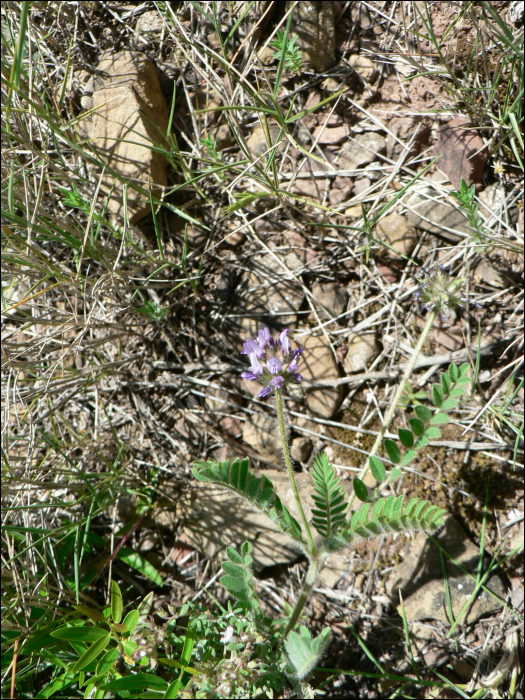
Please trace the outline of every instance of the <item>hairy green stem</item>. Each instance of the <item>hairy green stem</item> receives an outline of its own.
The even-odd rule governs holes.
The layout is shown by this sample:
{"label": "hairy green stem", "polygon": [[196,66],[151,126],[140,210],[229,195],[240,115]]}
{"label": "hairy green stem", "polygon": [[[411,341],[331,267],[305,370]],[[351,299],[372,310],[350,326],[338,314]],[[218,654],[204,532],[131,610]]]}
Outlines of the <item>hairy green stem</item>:
{"label": "hairy green stem", "polygon": [[276,388],[275,395],[276,407],[285,461],[290,481],[296,502],[306,533],[310,547],[311,554],[315,555],[316,550],[310,528],[303,509],[296,483],[291,459],[289,449],[284,419],[282,395],[280,390]]}
{"label": "hairy green stem", "polygon": [[[369,458],[373,456],[376,454],[383,440],[385,434],[391,422],[398,404],[405,389],[405,386],[411,375],[418,357],[421,351],[425,341],[437,315],[438,309],[434,308],[429,314],[427,320],[417,344],[409,361],[406,366],[404,373],[393,400],[387,413],[375,442],[369,454]],[[359,475],[359,479],[363,479],[369,469],[369,459],[365,466]],[[349,506],[351,506],[355,497],[355,491],[349,496]]]}
{"label": "hairy green stem", "polygon": [[309,569],[306,575],[301,592],[287,626],[283,635],[283,641],[293,629],[298,621],[304,607],[304,606],[315,583],[323,565],[323,560],[319,559],[313,559],[310,563]]}

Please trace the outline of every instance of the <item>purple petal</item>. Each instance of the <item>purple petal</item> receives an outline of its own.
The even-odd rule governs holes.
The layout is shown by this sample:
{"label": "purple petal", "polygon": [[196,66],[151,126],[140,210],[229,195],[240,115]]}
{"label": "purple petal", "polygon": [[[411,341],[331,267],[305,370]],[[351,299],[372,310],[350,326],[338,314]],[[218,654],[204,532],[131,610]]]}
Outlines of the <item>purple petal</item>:
{"label": "purple petal", "polygon": [[283,385],[285,381],[283,377],[279,375],[279,376],[274,377],[270,380],[270,384],[275,388],[279,388]]}
{"label": "purple petal", "polygon": [[291,372],[295,372],[298,368],[298,362],[297,357],[294,357],[290,363],[288,367],[288,371]]}
{"label": "purple petal", "polygon": [[296,357],[304,352],[305,348],[297,348],[299,349],[294,349],[292,352],[292,356],[294,360]]}
{"label": "purple petal", "polygon": [[302,375],[301,375],[298,373],[297,373],[293,375],[293,377],[297,382],[302,381]]}
{"label": "purple petal", "polygon": [[263,367],[259,361],[255,352],[253,352],[249,354],[249,358],[251,363],[250,369],[254,374],[259,375],[263,373]]}
{"label": "purple petal", "polygon": [[288,354],[290,351],[291,346],[290,345],[290,341],[288,337],[287,336],[289,329],[284,329],[280,334],[278,338],[278,340],[280,347],[281,347],[284,354]]}
{"label": "purple petal", "polygon": [[281,361],[274,357],[267,360],[267,367],[268,369],[271,373],[276,375],[281,371],[282,367]]}
{"label": "purple petal", "polygon": [[256,380],[259,378],[258,377],[255,373],[248,371],[244,372],[242,372],[241,375],[242,378],[248,380]]}
{"label": "purple petal", "polygon": [[254,352],[258,358],[263,358],[264,352],[257,342],[250,338],[248,338],[243,345],[244,351],[240,354],[245,354],[249,355]]}
{"label": "purple petal", "polygon": [[270,332],[269,330],[266,326],[265,328],[259,331],[257,341],[261,349],[265,348],[270,338]]}
{"label": "purple petal", "polygon": [[261,390],[257,396],[257,398],[263,398],[267,396],[270,392],[271,391],[271,387],[269,385]]}

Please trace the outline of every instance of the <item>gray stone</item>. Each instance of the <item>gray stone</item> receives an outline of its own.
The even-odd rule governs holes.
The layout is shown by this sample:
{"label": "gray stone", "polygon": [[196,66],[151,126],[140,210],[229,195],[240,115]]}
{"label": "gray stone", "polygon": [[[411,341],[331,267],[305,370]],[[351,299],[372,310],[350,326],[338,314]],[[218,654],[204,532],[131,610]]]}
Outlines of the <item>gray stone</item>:
{"label": "gray stone", "polygon": [[316,301],[322,308],[318,310],[319,317],[323,320],[338,316],[346,310],[348,299],[348,293],[345,287],[337,283],[325,282],[321,283],[315,283],[312,288],[312,294]]}
{"label": "gray stone", "polygon": [[[168,147],[161,134],[166,133],[169,116],[167,104],[161,89],[157,68],[151,59],[141,52],[126,51],[104,55],[98,66],[98,75],[94,76],[92,86],[86,86],[86,97],[89,97],[89,89],[93,89],[91,106],[97,110],[79,122],[79,135],[88,140],[103,160],[125,180],[131,181],[148,191],[150,181],[154,197],[158,197],[167,183],[166,169],[167,159],[152,149],[152,145]],[[112,174],[106,171],[101,184],[102,196],[111,194],[108,205],[109,213],[121,218],[124,212],[123,195],[123,183]],[[149,199],[129,187],[128,192],[128,212],[132,224],[150,212]]]}
{"label": "gray stone", "polygon": [[[408,543],[403,563],[395,569],[389,581],[391,599],[394,606],[399,606],[399,590],[402,593],[407,620],[435,619],[446,623],[450,623],[439,551],[423,532]],[[479,557],[479,548],[469,541],[465,533],[453,517],[448,516],[442,531],[435,538],[445,550],[449,554],[471,575],[466,574],[445,555],[448,582],[453,616],[457,619],[474,589]],[[463,625],[473,623],[483,615],[499,611],[503,605],[482,589],[459,622]],[[506,596],[506,590],[502,580],[494,574],[485,585],[503,600]]]}
{"label": "gray stone", "polygon": [[380,134],[371,131],[360,134],[357,134],[354,139],[350,141],[342,148],[338,163],[340,169],[345,170],[355,170],[375,161],[378,154],[384,154],[386,151],[386,141]]}
{"label": "gray stone", "polygon": [[[303,61],[319,72],[323,72],[335,64],[335,25],[333,3],[311,0],[307,0],[296,4],[293,14],[292,25],[292,31],[298,38],[296,44],[302,51]],[[287,2],[287,10],[291,4]]]}
{"label": "gray stone", "polygon": [[465,216],[445,200],[441,198],[437,201],[439,194],[431,187],[424,187],[421,191],[415,192],[405,201],[409,210],[407,216],[409,222],[414,226],[431,233],[440,235],[450,242],[457,242],[462,238],[456,232],[471,234],[472,232]]}
{"label": "gray stone", "polygon": [[379,345],[374,335],[350,335],[348,341],[349,348],[344,361],[344,369],[346,373],[358,372],[366,370],[379,353],[380,349]]}
{"label": "gray stone", "polygon": [[[301,358],[300,372],[304,380],[316,382],[333,381],[340,378],[338,366],[329,343],[324,336],[308,336],[304,342],[305,350]],[[336,413],[342,400],[343,390],[342,385],[334,388],[324,387],[320,389],[306,389],[306,401],[309,409],[315,414],[321,417],[330,418]]]}
{"label": "gray stone", "polygon": [[[406,218],[396,213],[391,213],[381,219],[376,226],[376,237],[381,240],[387,243],[402,255],[410,256],[417,243],[417,234],[414,226],[408,223]],[[382,248],[382,251],[390,257],[396,257],[396,253],[388,248]]]}
{"label": "gray stone", "polygon": [[292,440],[291,445],[290,452],[293,459],[300,462],[306,462],[311,454],[312,448],[312,443],[310,439],[306,437],[297,437]]}
{"label": "gray stone", "polygon": [[282,447],[279,430],[279,426],[277,420],[266,415],[255,415],[244,422],[243,429],[243,440],[257,451],[261,456],[270,461],[276,461],[280,463],[283,461],[282,452]]}

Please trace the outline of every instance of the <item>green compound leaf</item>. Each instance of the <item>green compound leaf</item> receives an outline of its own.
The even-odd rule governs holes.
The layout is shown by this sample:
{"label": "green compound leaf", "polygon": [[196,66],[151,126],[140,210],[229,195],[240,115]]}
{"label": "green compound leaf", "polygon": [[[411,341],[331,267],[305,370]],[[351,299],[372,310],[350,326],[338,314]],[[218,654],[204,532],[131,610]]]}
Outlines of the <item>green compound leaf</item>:
{"label": "green compound leaf", "polygon": [[355,477],[353,480],[353,485],[355,494],[361,501],[366,502],[368,498],[368,490],[366,486],[359,478]]}
{"label": "green compound leaf", "polygon": [[452,382],[456,382],[459,376],[459,371],[457,366],[453,363],[449,366],[448,373],[448,374]]}
{"label": "green compound leaf", "polygon": [[400,466],[407,466],[417,455],[417,453],[413,450],[408,450],[404,455],[401,461]]}
{"label": "green compound leaf", "polygon": [[414,450],[419,450],[429,444],[429,440],[426,436],[422,435],[418,439],[414,446]]}
{"label": "green compound leaf", "polygon": [[249,458],[231,460],[226,460],[219,463],[211,461],[194,463],[193,474],[198,480],[217,484],[229,489],[246,500],[255,508],[267,516],[285,533],[303,545],[301,526],[282,503],[271,481],[265,476],[257,477],[249,468]]}
{"label": "green compound leaf", "polygon": [[448,374],[444,372],[444,373],[441,374],[441,386],[444,393],[446,394],[450,391],[452,382],[451,383],[451,379]]}
{"label": "green compound leaf", "polygon": [[229,559],[233,562],[237,564],[242,565],[243,563],[243,557],[232,547],[227,547],[226,549],[226,553]]}
{"label": "green compound leaf", "polygon": [[370,469],[374,477],[378,483],[382,483],[386,477],[386,471],[384,466],[380,460],[376,457],[372,456],[369,460]]}
{"label": "green compound leaf", "polygon": [[247,552],[251,551],[251,546],[245,542],[240,549],[244,557],[231,547],[227,547],[226,552],[229,560],[222,561],[222,568],[226,575],[221,578],[221,582],[231,595],[239,601],[247,604],[253,611],[258,611],[260,606],[258,598],[254,590],[252,582],[253,576],[251,566],[252,559]]}
{"label": "green compound leaf", "polygon": [[291,682],[296,684],[308,676],[317,664],[328,644],[331,630],[330,627],[325,628],[316,638],[312,639],[310,631],[305,626],[301,626],[299,633],[293,631],[289,633],[284,643],[285,650],[286,670],[286,674]]}
{"label": "green compound leaf", "polygon": [[394,464],[398,464],[401,459],[401,454],[399,448],[396,443],[389,439],[385,439],[384,444],[385,448],[390,459]]}
{"label": "green compound leaf", "polygon": [[467,386],[471,384],[472,383],[472,379],[468,377],[460,377],[456,383],[458,387]]}
{"label": "green compound leaf", "polygon": [[430,421],[431,425],[443,425],[449,422],[450,418],[444,413],[438,413],[432,417]]}
{"label": "green compound leaf", "polygon": [[460,377],[464,377],[466,375],[470,368],[470,364],[468,363],[463,363],[459,368],[459,375]]}
{"label": "green compound leaf", "polygon": [[416,415],[421,421],[426,422],[430,420],[432,416],[431,410],[427,407],[421,405],[414,408]]}
{"label": "green compound leaf", "polygon": [[449,398],[456,398],[464,396],[465,390],[461,387],[456,387],[451,390],[449,394]]}
{"label": "green compound leaf", "polygon": [[443,401],[444,394],[442,389],[439,385],[435,384],[434,384],[432,388],[433,402],[436,407],[440,407]]}
{"label": "green compound leaf", "polygon": [[413,432],[416,436],[417,436],[421,435],[424,431],[424,422],[418,418],[413,418],[409,420],[410,429],[411,428]]}
{"label": "green compound leaf", "polygon": [[448,398],[443,401],[440,407],[440,409],[444,411],[447,410],[451,410],[457,407],[457,403],[454,399],[450,398]]}
{"label": "green compound leaf", "polygon": [[396,467],[394,467],[390,472],[388,476],[388,478],[385,485],[389,484],[398,479],[402,476],[402,474],[401,470]]}
{"label": "green compound leaf", "polygon": [[409,448],[413,446],[414,442],[414,436],[412,431],[401,427],[398,431],[398,435],[400,440],[404,447]]}
{"label": "green compound leaf", "polygon": [[438,439],[442,436],[441,435],[440,429],[434,426],[430,426],[425,430],[424,435],[428,440],[434,439]]}
{"label": "green compound leaf", "polygon": [[317,455],[313,461],[312,474],[315,493],[311,495],[317,508],[312,509],[312,523],[322,537],[329,537],[344,525],[347,507],[346,496],[329,460],[325,452]]}
{"label": "green compound leaf", "polygon": [[380,498],[374,503],[366,503],[357,511],[352,514],[349,526],[341,534],[346,544],[354,544],[374,536],[394,532],[416,531],[421,530],[431,534],[436,528],[443,526],[443,516],[447,512],[417,498],[413,499],[404,507],[404,496],[391,496],[387,498]]}

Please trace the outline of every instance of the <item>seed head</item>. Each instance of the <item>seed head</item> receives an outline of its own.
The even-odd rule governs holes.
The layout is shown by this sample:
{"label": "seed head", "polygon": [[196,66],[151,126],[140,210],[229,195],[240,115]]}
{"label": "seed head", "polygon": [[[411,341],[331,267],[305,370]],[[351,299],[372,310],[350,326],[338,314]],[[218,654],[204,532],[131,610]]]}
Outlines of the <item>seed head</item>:
{"label": "seed head", "polygon": [[[422,301],[422,308],[431,310],[437,307],[443,319],[450,317],[450,309],[460,306],[464,308],[467,298],[461,295],[461,288],[466,278],[452,278],[450,275],[451,271],[450,266],[445,267],[441,264],[437,264],[429,271],[422,269],[418,275],[419,286],[414,296],[414,300]],[[476,304],[477,308],[481,308],[480,304]]]}

